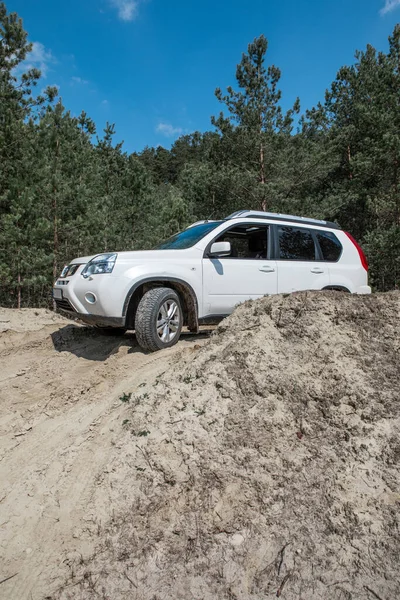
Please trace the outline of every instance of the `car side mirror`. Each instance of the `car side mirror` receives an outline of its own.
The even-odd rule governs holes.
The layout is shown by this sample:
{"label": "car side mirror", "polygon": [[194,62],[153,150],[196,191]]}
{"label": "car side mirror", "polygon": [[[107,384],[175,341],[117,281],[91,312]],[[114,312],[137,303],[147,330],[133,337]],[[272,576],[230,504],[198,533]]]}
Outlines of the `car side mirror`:
{"label": "car side mirror", "polygon": [[223,241],[225,242],[214,242],[211,246],[208,256],[211,258],[220,258],[230,256],[231,252],[231,246],[230,242]]}

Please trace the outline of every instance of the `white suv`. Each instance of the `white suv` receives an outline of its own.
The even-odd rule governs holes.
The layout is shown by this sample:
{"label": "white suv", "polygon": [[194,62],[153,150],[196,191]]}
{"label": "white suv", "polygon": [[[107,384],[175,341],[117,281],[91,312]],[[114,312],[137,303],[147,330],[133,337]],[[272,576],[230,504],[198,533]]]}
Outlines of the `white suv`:
{"label": "white suv", "polygon": [[367,276],[368,265],[363,251],[354,239],[334,223],[312,219],[271,213],[242,210],[220,221],[202,221],[192,225],[150,251],[115,252],[75,259],[64,268],[53,289],[53,297],[59,309],[75,316],[87,323],[103,328],[113,328],[119,332],[134,328],[139,343],[144,349],[152,351],[171,346],[178,341],[182,327],[186,325],[190,331],[197,332],[200,324],[217,322],[232,312],[239,303],[266,295],[304,290],[338,290],[361,294],[371,294]]}

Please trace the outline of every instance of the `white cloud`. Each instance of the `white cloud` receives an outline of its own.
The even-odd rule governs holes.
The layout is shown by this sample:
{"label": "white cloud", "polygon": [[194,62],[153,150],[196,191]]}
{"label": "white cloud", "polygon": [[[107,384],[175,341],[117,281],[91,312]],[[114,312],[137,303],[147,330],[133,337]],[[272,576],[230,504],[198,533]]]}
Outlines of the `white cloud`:
{"label": "white cloud", "polygon": [[385,0],[385,4],[383,8],[382,8],[380,12],[383,16],[384,15],[390,12],[399,7],[400,7],[400,0]]}
{"label": "white cloud", "polygon": [[156,130],[156,132],[160,133],[167,137],[172,137],[176,135],[179,135],[183,133],[183,129],[179,127],[175,127],[168,123],[161,122],[157,125]]}
{"label": "white cloud", "polygon": [[25,71],[26,70],[34,68],[40,69],[42,77],[46,78],[50,65],[56,62],[50,50],[47,50],[42,43],[38,42],[33,42],[32,47],[32,51],[29,53],[23,66]]}
{"label": "white cloud", "polygon": [[107,99],[103,99],[105,100],[102,100],[101,105],[105,107],[108,107],[109,105],[109,101]]}
{"label": "white cloud", "polygon": [[74,83],[82,85],[86,85],[90,82],[87,80],[83,79],[80,77],[72,76],[71,79],[72,83]]}
{"label": "white cloud", "polygon": [[118,16],[121,20],[126,21],[130,21],[134,20],[137,15],[138,11],[138,7],[139,1],[137,0],[110,0],[112,4],[118,11]]}

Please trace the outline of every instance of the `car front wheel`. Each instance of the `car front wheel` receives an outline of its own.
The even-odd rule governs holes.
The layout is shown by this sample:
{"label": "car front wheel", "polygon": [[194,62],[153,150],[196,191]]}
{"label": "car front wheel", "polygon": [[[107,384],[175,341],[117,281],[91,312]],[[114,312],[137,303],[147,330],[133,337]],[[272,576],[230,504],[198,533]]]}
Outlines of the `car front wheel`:
{"label": "car front wheel", "polygon": [[144,350],[155,351],[172,346],[178,342],[181,333],[183,322],[183,317],[181,305],[178,294],[173,290],[169,288],[154,288],[145,293],[141,300],[137,309],[135,320],[135,326],[136,336],[139,344]]}

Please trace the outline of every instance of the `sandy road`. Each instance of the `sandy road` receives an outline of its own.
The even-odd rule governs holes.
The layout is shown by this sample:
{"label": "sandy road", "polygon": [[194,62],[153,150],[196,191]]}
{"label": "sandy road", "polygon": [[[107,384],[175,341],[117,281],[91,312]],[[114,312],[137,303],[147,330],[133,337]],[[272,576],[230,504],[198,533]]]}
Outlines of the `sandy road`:
{"label": "sandy road", "polygon": [[46,597],[62,582],[63,572],[67,570],[69,558],[78,552],[83,555],[91,552],[91,537],[84,533],[110,517],[110,504],[107,497],[96,497],[95,510],[90,511],[93,493],[107,469],[110,453],[115,450],[121,430],[122,394],[137,391],[144,382],[148,385],[160,374],[173,366],[178,356],[205,342],[206,336],[185,336],[175,348],[152,355],[145,354],[138,348],[134,335],[128,334],[121,338],[106,336],[72,323],[47,311],[10,311],[0,308],[0,481],[1,564],[0,581],[12,577],[0,585],[0,598],[10,600],[38,600]]}

